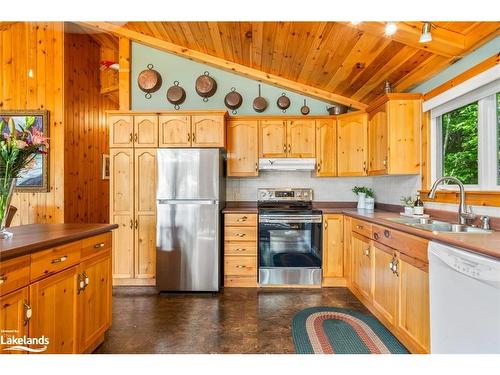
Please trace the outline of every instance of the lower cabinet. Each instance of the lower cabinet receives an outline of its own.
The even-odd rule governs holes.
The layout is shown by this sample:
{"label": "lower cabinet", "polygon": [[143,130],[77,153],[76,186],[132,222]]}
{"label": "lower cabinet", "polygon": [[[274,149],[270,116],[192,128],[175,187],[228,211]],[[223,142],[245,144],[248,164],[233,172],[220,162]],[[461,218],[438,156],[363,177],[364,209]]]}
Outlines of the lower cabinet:
{"label": "lower cabinet", "polygon": [[351,235],[352,269],[352,285],[366,300],[370,301],[372,296],[371,288],[372,280],[372,255],[370,239],[353,232]]}
{"label": "lower cabinet", "polygon": [[399,281],[397,269],[397,256],[395,251],[374,241],[372,248],[374,261],[373,270],[373,305],[383,316],[391,324],[395,324],[398,304],[398,295]]}
{"label": "lower cabinet", "polygon": [[[0,334],[5,342],[10,336],[19,337],[41,338],[43,336],[48,339],[47,349],[42,353],[55,354],[87,353],[94,350],[102,341],[105,331],[111,326],[112,282],[111,257],[111,232],[79,241],[83,261],[78,264],[72,265],[58,272],[42,278],[15,291],[0,296]],[[0,353],[9,353],[1,349],[9,344],[0,347]],[[31,345],[36,350],[41,345]],[[24,351],[11,351],[15,353],[27,353]]]}
{"label": "lower cabinet", "polygon": [[343,218],[343,214],[327,214],[323,216],[323,246],[322,269],[323,277],[322,286],[338,286],[345,285],[344,272],[344,253]]}

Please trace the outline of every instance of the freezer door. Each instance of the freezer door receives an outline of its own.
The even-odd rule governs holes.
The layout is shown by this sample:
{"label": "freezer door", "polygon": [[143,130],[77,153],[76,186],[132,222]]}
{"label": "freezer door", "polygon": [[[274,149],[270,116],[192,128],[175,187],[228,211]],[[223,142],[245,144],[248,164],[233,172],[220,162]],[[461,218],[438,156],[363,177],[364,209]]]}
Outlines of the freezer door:
{"label": "freezer door", "polygon": [[158,165],[158,183],[157,198],[173,200],[178,199],[189,199],[202,200],[206,199],[219,200],[220,180],[222,172],[221,169],[221,153],[219,149],[160,149],[157,151]]}
{"label": "freezer door", "polygon": [[220,283],[220,208],[218,204],[214,204],[209,201],[182,201],[157,205],[157,286],[160,291],[218,291]]}

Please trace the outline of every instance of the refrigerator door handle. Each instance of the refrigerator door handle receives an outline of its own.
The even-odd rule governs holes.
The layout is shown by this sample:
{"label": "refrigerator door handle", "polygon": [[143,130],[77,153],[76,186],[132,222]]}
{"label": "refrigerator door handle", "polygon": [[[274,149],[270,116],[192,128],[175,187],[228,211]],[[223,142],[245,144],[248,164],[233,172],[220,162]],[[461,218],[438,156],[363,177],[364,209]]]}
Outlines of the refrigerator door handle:
{"label": "refrigerator door handle", "polygon": [[191,204],[207,204],[205,205],[217,204],[220,202],[216,200],[179,200],[161,199],[157,199],[157,203],[160,205],[164,205],[166,204],[170,205]]}

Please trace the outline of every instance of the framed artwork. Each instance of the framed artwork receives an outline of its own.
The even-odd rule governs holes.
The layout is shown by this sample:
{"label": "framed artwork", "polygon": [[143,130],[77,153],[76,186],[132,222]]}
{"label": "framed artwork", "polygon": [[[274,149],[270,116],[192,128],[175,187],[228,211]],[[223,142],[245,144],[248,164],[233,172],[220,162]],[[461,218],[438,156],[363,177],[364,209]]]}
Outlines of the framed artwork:
{"label": "framed artwork", "polygon": [[110,179],[110,155],[106,154],[103,154],[102,157],[102,178],[103,180]]}
{"label": "framed artwork", "polygon": [[[25,169],[17,179],[16,192],[47,192],[50,190],[49,183],[49,153],[36,155],[35,158],[28,168]],[[49,114],[47,110],[5,110],[0,112],[0,116],[7,124],[11,118],[18,129],[25,126],[27,117],[34,117],[35,122],[33,127],[42,132],[47,137],[49,137]]]}

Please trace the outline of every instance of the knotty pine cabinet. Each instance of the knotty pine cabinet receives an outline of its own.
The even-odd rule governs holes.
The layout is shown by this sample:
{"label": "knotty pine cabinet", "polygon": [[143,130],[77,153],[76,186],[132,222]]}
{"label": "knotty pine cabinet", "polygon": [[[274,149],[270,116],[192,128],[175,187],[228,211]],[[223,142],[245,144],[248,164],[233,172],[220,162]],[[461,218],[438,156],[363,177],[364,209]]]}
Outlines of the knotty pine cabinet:
{"label": "knotty pine cabinet", "polygon": [[336,119],[327,118],[325,119],[316,120],[316,148],[315,152],[316,162],[316,167],[315,176],[320,177],[331,177],[337,175],[337,123]]}
{"label": "knotty pine cabinet", "polygon": [[367,173],[367,160],[368,152],[367,137],[368,115],[364,112],[353,112],[346,114],[337,116],[338,162],[338,176],[365,176]]}
{"label": "knotty pine cabinet", "polygon": [[420,153],[421,149],[420,134],[422,111],[422,102],[420,94],[386,94],[367,109],[369,117],[368,126],[368,175],[395,174],[418,174],[420,169]]}
{"label": "knotty pine cabinet", "polygon": [[295,120],[261,120],[259,126],[259,156],[263,158],[315,158],[315,137],[316,133],[315,126],[315,120],[303,119]]}
{"label": "knotty pine cabinet", "polygon": [[322,285],[325,286],[340,286],[345,285],[343,277],[344,277],[344,231],[343,226],[344,218],[342,214],[325,214],[323,217],[323,246],[322,269],[323,278]]}
{"label": "knotty pine cabinet", "polygon": [[227,176],[231,177],[258,176],[258,120],[228,120],[226,125],[227,141]]}
{"label": "knotty pine cabinet", "polygon": [[371,240],[357,233],[353,232],[351,235],[351,243],[352,265],[351,269],[352,273],[352,286],[363,296],[366,301],[371,301],[372,297],[372,262],[373,256],[371,246]]}
{"label": "knotty pine cabinet", "polygon": [[107,119],[110,135],[110,147],[117,148],[124,148],[135,147],[139,148],[158,147],[158,116],[153,114],[149,115],[112,114],[108,114]]}
{"label": "knotty pine cabinet", "polygon": [[[14,264],[6,279],[16,276],[18,281],[21,272],[25,277],[19,289],[6,293],[0,292],[0,332],[15,332],[13,336],[46,337],[49,341],[45,354],[69,354],[90,352],[103,341],[105,331],[111,326],[111,233],[106,233],[70,243],[70,248],[78,248],[80,253],[77,264],[70,263],[67,257],[55,257],[54,252],[44,251],[31,254],[32,259],[27,269],[14,259],[2,262]],[[49,271],[46,276],[38,277],[34,280],[30,278],[30,268],[40,261],[58,265],[57,271]],[[42,253],[44,259],[32,257]],[[9,353],[1,349],[0,353]],[[2,335],[9,337],[11,333]]]}
{"label": "knotty pine cabinet", "polygon": [[113,278],[115,284],[124,285],[155,285],[156,271],[156,172],[157,165],[155,148],[147,149],[120,149],[110,149],[110,166],[111,170],[110,187],[110,211],[111,222],[119,225],[118,229],[113,232]]}

